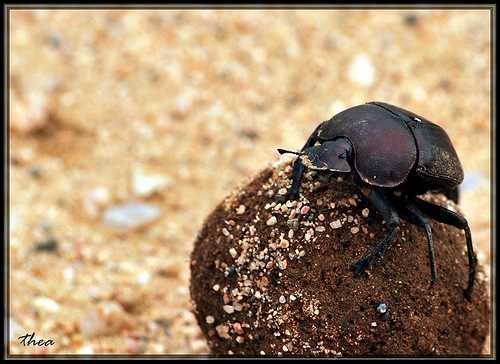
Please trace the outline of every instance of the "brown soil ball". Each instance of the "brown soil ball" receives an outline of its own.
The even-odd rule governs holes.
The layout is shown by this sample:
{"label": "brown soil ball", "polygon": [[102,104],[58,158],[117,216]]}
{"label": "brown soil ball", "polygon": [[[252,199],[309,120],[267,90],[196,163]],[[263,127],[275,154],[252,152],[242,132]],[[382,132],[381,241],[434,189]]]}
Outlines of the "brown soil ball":
{"label": "brown soil ball", "polygon": [[[223,201],[207,219],[195,243],[191,258],[191,294],[195,314],[213,354],[251,356],[331,356],[354,357],[407,355],[414,356],[463,355],[480,354],[489,329],[489,307],[485,281],[477,280],[472,303],[465,300],[463,291],[467,283],[468,263],[464,252],[465,238],[460,230],[432,221],[432,226],[438,273],[437,283],[431,288],[426,234],[420,229],[403,221],[398,237],[383,259],[362,277],[355,277],[350,267],[385,236],[386,229],[381,216],[365,201],[349,179],[335,178],[328,183],[326,176],[311,171],[305,174],[300,199],[294,202],[284,200],[283,194],[290,185],[291,170],[290,163],[282,163],[265,170],[246,186],[236,191]],[[426,195],[434,202],[457,208],[443,196]]]}

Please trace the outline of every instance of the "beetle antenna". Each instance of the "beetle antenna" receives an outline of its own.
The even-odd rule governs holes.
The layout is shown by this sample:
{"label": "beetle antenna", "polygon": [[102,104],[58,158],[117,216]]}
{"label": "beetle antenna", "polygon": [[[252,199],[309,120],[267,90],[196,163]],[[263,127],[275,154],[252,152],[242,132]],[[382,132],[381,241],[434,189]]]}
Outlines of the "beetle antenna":
{"label": "beetle antenna", "polygon": [[298,156],[305,154],[301,152],[287,150],[278,148],[277,151],[281,154],[292,153],[290,154],[300,155]]}

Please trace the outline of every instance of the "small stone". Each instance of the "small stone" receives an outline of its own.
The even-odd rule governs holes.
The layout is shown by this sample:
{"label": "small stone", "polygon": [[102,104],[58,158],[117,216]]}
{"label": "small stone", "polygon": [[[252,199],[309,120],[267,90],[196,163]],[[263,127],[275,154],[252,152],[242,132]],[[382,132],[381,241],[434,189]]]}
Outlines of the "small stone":
{"label": "small stone", "polygon": [[226,339],[230,339],[229,331],[229,327],[223,324],[216,326],[216,330],[219,337]]}
{"label": "small stone", "polygon": [[349,78],[354,82],[362,86],[366,87],[372,85],[374,81],[375,75],[375,69],[371,59],[365,55],[361,54],[355,58],[353,62],[350,66],[348,72]]}
{"label": "small stone", "polygon": [[213,324],[215,321],[214,317],[210,315],[206,316],[206,323],[209,324]]}
{"label": "small stone", "polygon": [[109,190],[105,187],[101,186],[97,186],[88,192],[85,196],[83,203],[83,208],[89,215],[96,218],[101,208],[105,206],[110,200],[110,195]]}
{"label": "small stone", "polygon": [[323,226],[318,226],[314,229],[318,232],[323,232],[327,229]]}
{"label": "small stone", "polygon": [[160,216],[160,208],[154,205],[145,203],[135,202],[131,202],[113,206],[105,211],[102,220],[104,224],[121,229],[132,229],[149,224],[155,220]]}
{"label": "small stone", "polygon": [[136,168],[133,172],[132,179],[133,191],[135,195],[142,197],[148,196],[162,189],[170,184],[170,179],[164,175],[156,174],[149,174],[144,171],[140,168]]}
{"label": "small stone", "polygon": [[287,260],[283,260],[281,261],[282,260],[278,261],[278,266],[281,270],[285,270],[287,267]]}
{"label": "small stone", "polygon": [[223,227],[222,232],[224,236],[229,236],[230,234],[230,232],[226,229],[228,228],[224,228]]}
{"label": "small stone", "polygon": [[244,342],[244,338],[241,336],[237,336],[236,341],[240,344],[242,344]]}
{"label": "small stone", "polygon": [[244,331],[241,324],[238,322],[237,322],[233,324],[233,328],[235,332],[239,335],[243,335],[244,333]]}
{"label": "small stone", "polygon": [[302,207],[300,211],[301,214],[303,215],[307,214],[310,210],[310,207],[306,205]]}
{"label": "small stone", "polygon": [[232,266],[229,267],[225,270],[224,275],[225,277],[229,277],[233,276],[236,272],[236,268]]}
{"label": "small stone", "polygon": [[278,192],[279,195],[286,195],[287,191],[287,189],[285,188],[281,188]]}
{"label": "small stone", "polygon": [[369,216],[369,210],[368,208],[364,208],[362,211],[362,215],[365,219],[366,218]]}
{"label": "small stone", "polygon": [[289,241],[285,239],[282,239],[280,242],[279,246],[281,247],[279,248],[288,248],[289,246]]}
{"label": "small stone", "polygon": [[297,230],[299,227],[299,223],[298,219],[291,219],[287,221],[287,226],[293,230]]}
{"label": "small stone", "polygon": [[377,311],[381,314],[385,314],[387,312],[388,306],[384,303],[380,303],[377,307]]}
{"label": "small stone", "polygon": [[243,310],[243,306],[241,304],[236,302],[236,303],[233,304],[234,311],[236,311],[241,312]]}
{"label": "small stone", "polygon": [[286,303],[286,299],[283,295],[279,297],[279,302],[283,304]]}
{"label": "small stone", "polygon": [[376,322],[372,322],[371,325],[373,327],[377,327],[377,323]]}
{"label": "small stone", "polygon": [[283,345],[282,349],[284,352],[288,352],[289,349],[288,348],[286,345]]}
{"label": "small stone", "polygon": [[91,345],[85,345],[80,347],[76,350],[76,352],[77,354],[82,355],[90,355],[94,354],[94,351]]}
{"label": "small stone", "polygon": [[34,248],[36,252],[41,252],[56,253],[58,250],[58,241],[54,238],[50,238],[37,243],[36,243]]}
{"label": "small stone", "polygon": [[214,291],[219,291],[220,287],[218,284],[216,284],[212,287]]}
{"label": "small stone", "polygon": [[226,313],[230,314],[234,313],[234,307],[230,305],[223,305],[223,309]]}
{"label": "small stone", "polygon": [[318,220],[320,221],[324,221],[325,220],[325,216],[323,214],[319,214],[318,216]]}
{"label": "small stone", "polygon": [[296,295],[295,297],[292,293],[292,295],[290,295],[290,301],[295,301],[296,299]]}
{"label": "small stone", "polygon": [[38,297],[33,300],[33,305],[37,310],[48,313],[53,313],[58,311],[60,307],[60,306],[57,302],[50,298],[46,297]]}
{"label": "small stone", "polygon": [[409,26],[413,27],[413,26],[417,25],[418,21],[418,18],[416,14],[406,14],[404,18],[404,23]]}
{"label": "small stone", "polygon": [[333,229],[337,229],[343,226],[342,225],[342,224],[340,220],[336,220],[332,222],[331,221],[330,225],[332,228]]}
{"label": "small stone", "polygon": [[274,226],[277,222],[277,218],[275,216],[271,216],[266,222],[266,225],[270,226]]}
{"label": "small stone", "polygon": [[313,231],[312,233],[309,229],[304,236],[304,237],[306,241],[310,241],[311,237],[312,239],[313,233]]}
{"label": "small stone", "polygon": [[230,248],[229,251],[230,255],[234,258],[237,256],[237,252],[234,248]]}
{"label": "small stone", "polygon": [[265,352],[261,350],[260,352],[260,356],[261,355],[263,356],[267,354]]}
{"label": "small stone", "polygon": [[357,234],[359,231],[360,230],[359,227],[352,227],[351,229],[351,233],[353,234]]}
{"label": "small stone", "polygon": [[246,206],[245,205],[241,205],[236,209],[236,213],[239,215],[240,215],[244,214],[246,210]]}

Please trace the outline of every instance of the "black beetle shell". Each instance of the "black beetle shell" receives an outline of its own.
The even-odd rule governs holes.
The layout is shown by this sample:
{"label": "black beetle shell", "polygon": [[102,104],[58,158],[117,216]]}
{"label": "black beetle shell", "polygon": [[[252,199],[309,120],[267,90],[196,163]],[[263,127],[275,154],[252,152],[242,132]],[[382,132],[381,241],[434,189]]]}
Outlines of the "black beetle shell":
{"label": "black beetle shell", "polygon": [[448,135],[441,127],[433,123],[427,119],[412,112],[386,103],[378,102],[373,102],[369,104],[374,104],[384,108],[400,117],[410,128],[416,140],[418,151],[418,162],[416,168],[416,179],[422,181],[414,181],[417,183],[425,183],[429,189],[437,188],[452,188],[462,183],[464,176],[463,170],[460,161]]}
{"label": "black beetle shell", "polygon": [[351,142],[354,149],[354,166],[361,179],[371,185],[382,187],[395,187],[403,183],[408,176],[417,160],[417,149],[415,140],[408,126],[398,117],[382,107],[371,104],[365,104],[346,109],[322,124],[318,131],[318,138],[323,141],[331,140],[337,137],[347,137]]}

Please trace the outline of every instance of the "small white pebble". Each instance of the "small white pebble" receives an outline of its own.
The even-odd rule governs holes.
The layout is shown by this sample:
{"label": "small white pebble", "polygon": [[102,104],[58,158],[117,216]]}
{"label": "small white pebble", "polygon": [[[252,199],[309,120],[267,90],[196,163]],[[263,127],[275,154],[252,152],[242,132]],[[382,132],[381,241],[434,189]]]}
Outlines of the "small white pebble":
{"label": "small white pebble", "polygon": [[236,209],[236,213],[239,215],[243,214],[246,210],[246,206],[245,205],[241,205]]}
{"label": "small white pebble", "polygon": [[333,229],[337,229],[343,226],[342,225],[342,224],[340,220],[336,220],[332,222],[331,221],[330,225]]}
{"label": "small white pebble", "polygon": [[58,303],[50,298],[46,297],[38,297],[33,300],[33,305],[37,310],[51,313],[59,310],[60,306]]}
{"label": "small white pebble", "polygon": [[321,215],[318,215],[318,219],[321,221],[324,221],[325,220],[325,216],[323,214],[319,214]]}
{"label": "small white pebble", "polygon": [[285,345],[284,344],[282,348],[284,352],[288,352],[288,347]]}
{"label": "small white pebble", "polygon": [[318,232],[323,232],[327,229],[323,226],[318,226],[314,229]]}
{"label": "small white pebble", "polygon": [[206,323],[209,324],[213,324],[215,321],[214,317],[210,315],[206,316]]}
{"label": "small white pebble", "polygon": [[228,236],[230,235],[230,232],[225,228],[223,228],[222,231],[223,235]]}
{"label": "small white pebble", "polygon": [[289,241],[285,239],[283,239],[280,241],[280,245],[278,245],[282,248],[288,248],[289,246]]}
{"label": "small white pebble", "polygon": [[352,227],[351,229],[351,233],[353,234],[357,234],[359,231],[360,230],[359,227]]}
{"label": "small white pebble", "polygon": [[234,248],[230,248],[229,251],[230,255],[234,258],[237,256],[237,252]]}
{"label": "small white pebble", "polygon": [[377,323],[376,322],[372,322],[371,325],[373,327],[377,327]]}
{"label": "small white pebble", "polygon": [[234,313],[234,307],[229,305],[225,305],[224,304],[223,309],[226,313],[230,314]]}
{"label": "small white pebble", "polygon": [[219,291],[220,287],[218,284],[216,284],[212,287],[214,291]]}
{"label": "small white pebble", "polygon": [[295,301],[296,299],[296,295],[295,297],[292,293],[292,295],[290,295],[290,301]]}
{"label": "small white pebble", "polygon": [[370,58],[360,53],[355,59],[348,69],[348,75],[351,80],[356,83],[362,86],[370,86],[374,82],[375,74],[375,68]]}
{"label": "small white pebble", "polygon": [[286,303],[286,299],[283,295],[279,297],[279,302],[283,304]]}
{"label": "small white pebble", "polygon": [[242,311],[243,307],[242,305],[238,303],[234,303],[233,306],[234,310],[239,312]]}
{"label": "small white pebble", "polygon": [[275,216],[271,216],[266,222],[266,225],[271,226],[275,225],[277,222],[277,218]]}
{"label": "small white pebble", "polygon": [[369,216],[369,210],[370,209],[366,208],[362,210],[362,216],[366,218]]}
{"label": "small white pebble", "polygon": [[260,356],[261,355],[263,356],[267,354],[265,352],[261,350],[260,352]]}

